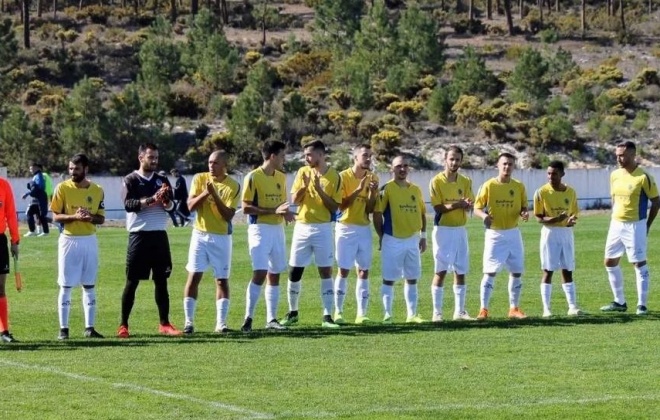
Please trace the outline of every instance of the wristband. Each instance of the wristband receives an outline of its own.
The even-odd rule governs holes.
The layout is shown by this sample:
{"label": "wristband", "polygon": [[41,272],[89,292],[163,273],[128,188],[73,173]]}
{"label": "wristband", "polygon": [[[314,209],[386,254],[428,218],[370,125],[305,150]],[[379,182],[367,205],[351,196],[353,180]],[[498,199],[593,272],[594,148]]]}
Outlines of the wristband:
{"label": "wristband", "polygon": [[426,231],[424,231],[420,233],[420,239],[425,239],[425,240],[427,239],[427,235]]}

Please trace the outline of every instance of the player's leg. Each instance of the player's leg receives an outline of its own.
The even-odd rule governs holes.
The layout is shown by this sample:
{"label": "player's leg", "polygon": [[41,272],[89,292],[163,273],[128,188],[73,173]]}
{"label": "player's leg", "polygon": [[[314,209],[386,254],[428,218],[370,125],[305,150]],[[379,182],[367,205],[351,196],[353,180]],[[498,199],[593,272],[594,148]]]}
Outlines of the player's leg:
{"label": "player's leg", "polygon": [[431,288],[433,312],[432,319],[433,322],[442,322],[443,318],[444,283],[448,268],[446,260],[443,256],[445,253],[443,238],[441,230],[438,226],[434,226],[432,234],[432,249],[434,261],[434,275]]}
{"label": "player's leg", "polygon": [[491,229],[487,229],[485,234],[484,249],[482,261],[482,272],[484,273],[480,285],[480,310],[477,320],[486,320],[489,316],[489,305],[494,286],[495,276],[501,270],[505,256],[504,252],[507,251],[502,237],[499,232]]}
{"label": "player's leg", "polygon": [[138,232],[131,232],[129,235],[126,259],[126,282],[122,293],[121,304],[121,319],[117,334],[118,338],[129,338],[129,319],[134,303],[136,293],[140,280],[149,278],[150,268],[145,260],[146,256],[143,247],[144,238],[142,233]]}
{"label": "player's leg", "polygon": [[75,238],[76,246],[83,256],[83,263],[81,279],[82,287],[82,301],[85,323],[85,327],[84,336],[88,338],[105,338],[100,333],[95,330],[95,324],[97,308],[97,300],[95,287],[97,280],[97,275],[99,262],[97,236],[91,235]]}
{"label": "player's leg", "polygon": [[35,217],[37,213],[37,208],[39,207],[34,204],[30,204],[26,212],[26,216],[28,225],[29,232],[27,232],[24,236],[28,237],[31,236],[36,236],[37,233],[34,231],[36,230]]}
{"label": "player's leg", "polygon": [[468,313],[465,307],[466,294],[467,290],[467,286],[465,282],[465,277],[469,270],[469,249],[467,231],[464,227],[453,229],[455,233],[454,249],[452,253],[452,263],[454,270],[454,281],[453,288],[455,303],[453,318],[455,320],[475,320]]}
{"label": "player's leg", "polygon": [[371,266],[373,255],[373,245],[372,234],[370,226],[365,226],[360,228],[359,248],[356,257],[356,264],[357,278],[355,292],[357,305],[356,324],[370,323],[371,321],[367,316],[369,297],[369,271]]}
{"label": "player's leg", "polygon": [[246,289],[246,305],[244,322],[241,328],[242,332],[250,332],[252,329],[252,325],[255,309],[259,299],[263,285],[267,277],[269,262],[269,256],[275,239],[268,230],[266,225],[252,224],[248,226],[248,249],[252,265],[253,272],[252,277]]}
{"label": "player's leg", "polygon": [[6,293],[6,278],[9,271],[9,251],[7,242],[7,238],[5,234],[0,234],[0,341],[9,343],[16,341],[10,332],[9,319],[9,311]]}
{"label": "player's leg", "polygon": [[298,312],[301,289],[301,281],[305,267],[311,263],[312,253],[312,249],[310,235],[310,226],[303,223],[296,223],[294,227],[289,262],[289,276],[287,286],[287,298],[289,307],[289,311],[280,322],[284,326],[292,325],[298,322],[299,316]]}
{"label": "player's leg", "polygon": [[42,235],[44,236],[49,234],[49,227],[48,208],[48,204],[46,200],[40,200],[39,205],[39,221],[41,225],[42,229]]}
{"label": "player's leg", "polygon": [[627,246],[628,260],[633,263],[636,276],[636,282],[638,298],[636,312],[637,315],[647,315],[648,311],[647,307],[650,277],[649,270],[646,259],[647,247],[647,229],[645,219],[637,222],[631,223],[632,230],[631,235],[632,242],[631,246]]}
{"label": "player's leg", "polygon": [[65,340],[69,338],[69,322],[71,303],[71,296],[72,288],[81,285],[84,265],[84,246],[81,246],[75,238],[62,235],[58,239],[58,277],[57,282],[59,287],[58,300],[58,316],[60,327],[58,339]]}
{"label": "player's leg", "polygon": [[389,235],[383,235],[381,250],[381,269],[383,280],[381,288],[381,299],[383,306],[384,314],[382,323],[391,325],[393,316],[394,285],[396,281],[402,278],[403,274],[404,252],[399,240]]}
{"label": "player's leg", "polygon": [[610,285],[614,298],[613,302],[600,308],[603,312],[625,312],[627,309],[623,286],[623,275],[619,264],[621,257],[625,251],[625,247],[622,238],[626,233],[626,231],[624,223],[612,220],[608,232],[605,249],[605,256],[604,263],[607,273]]}
{"label": "player's leg", "polygon": [[337,223],[335,227],[335,253],[337,262],[338,270],[334,283],[334,321],[339,324],[344,324],[343,308],[348,286],[347,285],[347,278],[351,269],[355,264],[359,243],[357,234],[352,226],[341,223]]}
{"label": "player's leg", "polygon": [[215,332],[222,333],[226,333],[230,331],[227,325],[227,319],[230,301],[229,284],[229,278],[216,278],[216,323]]}
{"label": "player's leg", "polygon": [[524,270],[524,251],[521,233],[519,229],[506,230],[507,241],[508,247],[510,251],[506,263],[510,273],[508,286],[509,298],[509,303],[510,307],[508,317],[514,319],[521,319],[526,318],[525,313],[520,310],[520,300],[522,288],[522,273]]}
{"label": "player's leg", "polygon": [[404,294],[407,310],[407,314],[406,323],[421,323],[426,321],[418,314],[418,292],[417,281],[421,276],[421,255],[419,247],[419,240],[416,235],[412,237],[404,240],[405,248],[405,255],[403,267],[403,275],[406,280],[404,284]]}
{"label": "player's leg", "polygon": [[208,249],[209,245],[209,235],[194,229],[191,235],[188,256],[188,261],[186,265],[186,269],[188,273],[183,295],[184,319],[185,317],[183,333],[188,334],[194,334],[194,322],[199,283],[201,282],[203,275],[210,263],[209,253]]}
{"label": "player's leg", "polygon": [[159,231],[155,232],[150,232],[149,238],[150,258],[149,264],[152,270],[152,276],[154,284],[154,297],[158,308],[159,316],[159,332],[164,335],[177,336],[183,334],[169,321],[170,302],[168,288],[168,279],[172,271],[171,255],[169,245],[169,240],[165,231]]}
{"label": "player's leg", "polygon": [[322,327],[327,328],[337,328],[340,326],[335,323],[332,317],[332,312],[335,300],[334,299],[335,294],[333,280],[332,270],[334,262],[334,244],[332,230],[332,225],[329,223],[314,224],[314,233],[311,237],[311,244],[320,279],[320,292],[323,309]]}
{"label": "player's leg", "polygon": [[209,247],[209,259],[213,268],[214,276],[216,280],[216,325],[215,332],[225,333],[229,331],[227,324],[227,317],[230,305],[230,295],[229,280],[231,272],[231,265],[233,245],[232,235],[222,235],[212,234],[213,240]]}
{"label": "player's leg", "polygon": [[267,284],[265,289],[266,313],[266,329],[282,330],[287,328],[280,324],[277,318],[280,290],[279,286],[280,278],[280,273],[285,272],[287,267],[285,237],[283,225],[273,226],[268,228],[272,233],[272,244],[268,258],[268,267]]}

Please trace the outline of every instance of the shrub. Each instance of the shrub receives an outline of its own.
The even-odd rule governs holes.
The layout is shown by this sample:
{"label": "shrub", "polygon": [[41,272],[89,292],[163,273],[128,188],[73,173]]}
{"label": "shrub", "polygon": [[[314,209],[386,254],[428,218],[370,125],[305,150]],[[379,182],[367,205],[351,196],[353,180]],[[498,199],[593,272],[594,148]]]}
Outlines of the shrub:
{"label": "shrub", "polygon": [[475,96],[461,95],[451,109],[456,118],[456,122],[458,125],[466,127],[473,124],[482,119],[483,114],[481,110],[481,100]]}
{"label": "shrub", "polygon": [[500,140],[506,138],[506,124],[499,122],[494,122],[486,120],[478,122],[478,127],[483,131],[485,135],[491,138]]}
{"label": "shrub", "polygon": [[403,118],[409,123],[417,118],[418,115],[422,112],[424,108],[424,104],[417,101],[405,101],[403,102],[393,102],[387,107],[387,111],[398,114]]}
{"label": "shrub", "polygon": [[79,35],[75,30],[59,30],[55,35],[57,39],[64,43],[64,42],[71,43],[77,39]]}
{"label": "shrub", "polygon": [[660,79],[658,76],[658,70],[648,67],[641,70],[627,86],[629,90],[634,91],[638,91],[649,85],[660,85]]}
{"label": "shrub", "polygon": [[299,86],[328,70],[332,57],[331,53],[326,51],[316,51],[308,53],[298,52],[284,62],[277,66],[276,70],[283,83],[287,85]]}
{"label": "shrub", "polygon": [[350,106],[351,102],[351,99],[349,94],[344,91],[340,89],[335,89],[330,95],[330,96],[342,109],[346,109]]}
{"label": "shrub", "polygon": [[555,43],[559,41],[559,33],[553,28],[549,28],[543,30],[539,32],[539,37],[541,41],[542,42],[546,44],[551,44]]}
{"label": "shrub", "polygon": [[371,136],[371,145],[374,152],[379,160],[390,159],[397,153],[401,144],[401,137],[400,132],[388,130],[383,130]]}
{"label": "shrub", "polygon": [[618,88],[612,88],[605,91],[595,99],[595,106],[597,111],[604,114],[622,114],[626,108],[630,108],[634,107],[636,100],[633,94],[626,89]]}
{"label": "shrub", "polygon": [[439,123],[445,123],[449,121],[451,117],[451,111],[455,101],[451,100],[453,96],[448,86],[437,85],[430,97],[427,105],[427,109],[430,120]]}
{"label": "shrub", "polygon": [[247,51],[244,58],[246,63],[249,65],[251,65],[255,63],[261,59],[263,57],[261,53],[257,51]]}
{"label": "shrub", "polygon": [[574,139],[576,135],[573,125],[566,117],[558,115],[551,117],[542,118],[540,124],[540,134],[544,145],[562,145]]}
{"label": "shrub", "polygon": [[650,116],[649,112],[645,110],[639,110],[636,114],[634,119],[631,124],[632,128],[637,131],[642,131],[647,129],[649,124]]}
{"label": "shrub", "polygon": [[595,110],[594,100],[594,96],[590,89],[580,85],[568,98],[568,107],[569,113],[575,117],[579,121],[584,120],[587,116],[589,112]]}

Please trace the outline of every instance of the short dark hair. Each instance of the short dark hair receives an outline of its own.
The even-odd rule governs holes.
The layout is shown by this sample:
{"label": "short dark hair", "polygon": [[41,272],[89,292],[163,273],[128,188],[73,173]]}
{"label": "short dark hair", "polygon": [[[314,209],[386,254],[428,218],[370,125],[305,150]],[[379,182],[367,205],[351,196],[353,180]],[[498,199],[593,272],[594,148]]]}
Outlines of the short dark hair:
{"label": "short dark hair", "polygon": [[155,144],[151,143],[142,143],[144,144],[140,144],[139,149],[138,151],[140,155],[145,153],[148,149],[154,150],[158,150],[158,148]]}
{"label": "short dark hair", "polygon": [[624,148],[627,150],[631,150],[636,151],[636,146],[634,142],[630,141],[622,141],[624,142],[619,142],[616,146],[616,148]]}
{"label": "short dark hair", "polygon": [[29,166],[34,166],[39,168],[40,169],[44,168],[43,167],[42,164],[34,162],[31,162]]}
{"label": "short dark hair", "polygon": [[266,160],[270,159],[270,156],[274,154],[276,155],[280,153],[281,151],[286,149],[286,143],[276,140],[268,140],[263,143],[261,151],[263,159]]}
{"label": "short dark hair", "polygon": [[462,159],[464,157],[464,153],[462,149],[458,146],[456,145],[452,145],[448,147],[445,154],[446,157],[449,152],[454,152],[460,154]]}
{"label": "short dark hair", "polygon": [[320,151],[324,153],[328,152],[327,151],[325,144],[320,140],[314,140],[310,142],[303,145],[303,149],[311,148],[316,151]]}
{"label": "short dark hair", "polygon": [[89,167],[89,160],[87,156],[84,154],[80,153],[75,155],[69,161],[75,165],[79,165],[79,163],[82,167],[87,168]]}
{"label": "short dark hair", "polygon": [[563,162],[556,160],[552,160],[548,165],[548,167],[553,168],[560,171],[562,173],[566,172],[565,171],[565,167]]}
{"label": "short dark hair", "polygon": [[173,168],[170,170],[170,174],[174,175],[175,173],[179,173],[179,170],[177,168]]}
{"label": "short dark hair", "polygon": [[507,157],[505,158],[516,160],[516,157],[510,153],[506,152],[503,152],[498,155],[497,162],[499,162],[502,157]]}

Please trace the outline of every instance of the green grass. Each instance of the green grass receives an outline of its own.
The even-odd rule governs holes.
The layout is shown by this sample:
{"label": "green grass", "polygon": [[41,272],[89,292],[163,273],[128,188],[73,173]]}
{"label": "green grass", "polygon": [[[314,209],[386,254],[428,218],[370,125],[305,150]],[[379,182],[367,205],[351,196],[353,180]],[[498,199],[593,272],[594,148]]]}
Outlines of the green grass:
{"label": "green grass", "polygon": [[[25,291],[17,293],[8,286],[13,333],[22,342],[0,346],[1,419],[10,419],[317,418],[383,419],[492,418],[660,418],[659,366],[658,362],[660,293],[654,285],[660,271],[655,257],[660,241],[656,229],[650,234],[649,255],[652,283],[648,318],[634,316],[636,297],[633,269],[623,264],[627,300],[632,311],[621,315],[600,314],[598,308],[612,299],[602,261],[608,218],[603,215],[582,217],[576,231],[578,304],[592,315],[577,319],[558,316],[549,320],[541,319],[538,248],[539,224],[530,222],[522,227],[527,251],[522,306],[531,318],[516,322],[505,320],[507,308],[507,275],[497,276],[491,310],[494,319],[485,323],[403,324],[405,309],[401,284],[396,286],[394,326],[347,326],[338,331],[320,330],[321,307],[316,270],[312,267],[305,274],[301,299],[301,325],[284,333],[269,333],[260,329],[265,322],[263,295],[256,312],[254,334],[235,332],[223,337],[212,333],[215,317],[213,285],[208,273],[201,286],[196,323],[199,333],[191,338],[169,338],[157,336],[157,315],[151,282],[141,283],[131,321],[132,340],[120,341],[114,338],[92,341],[83,339],[80,291],[74,291],[71,324],[71,341],[57,342],[56,236],[23,239],[21,254]],[[98,331],[113,337],[119,320],[127,232],[118,228],[100,229],[101,267],[98,285]],[[251,273],[244,226],[239,226],[234,238],[230,327],[239,329],[244,313],[244,292]],[[190,229],[169,230],[175,268],[170,280],[171,314],[174,325],[183,326],[182,295]],[[468,276],[468,310],[476,316],[483,240],[483,228],[474,220],[470,223],[471,272]],[[420,313],[431,318],[430,282],[433,262],[429,251],[423,257],[424,277],[420,282]],[[377,254],[372,273],[370,316],[379,319],[382,312],[379,294],[379,262]],[[553,295],[553,312],[564,315],[567,306],[557,277]],[[350,321],[355,315],[354,279],[352,275],[345,313]],[[453,312],[453,295],[449,286],[445,293],[445,314]],[[279,314],[286,312],[286,292],[282,290]]]}

